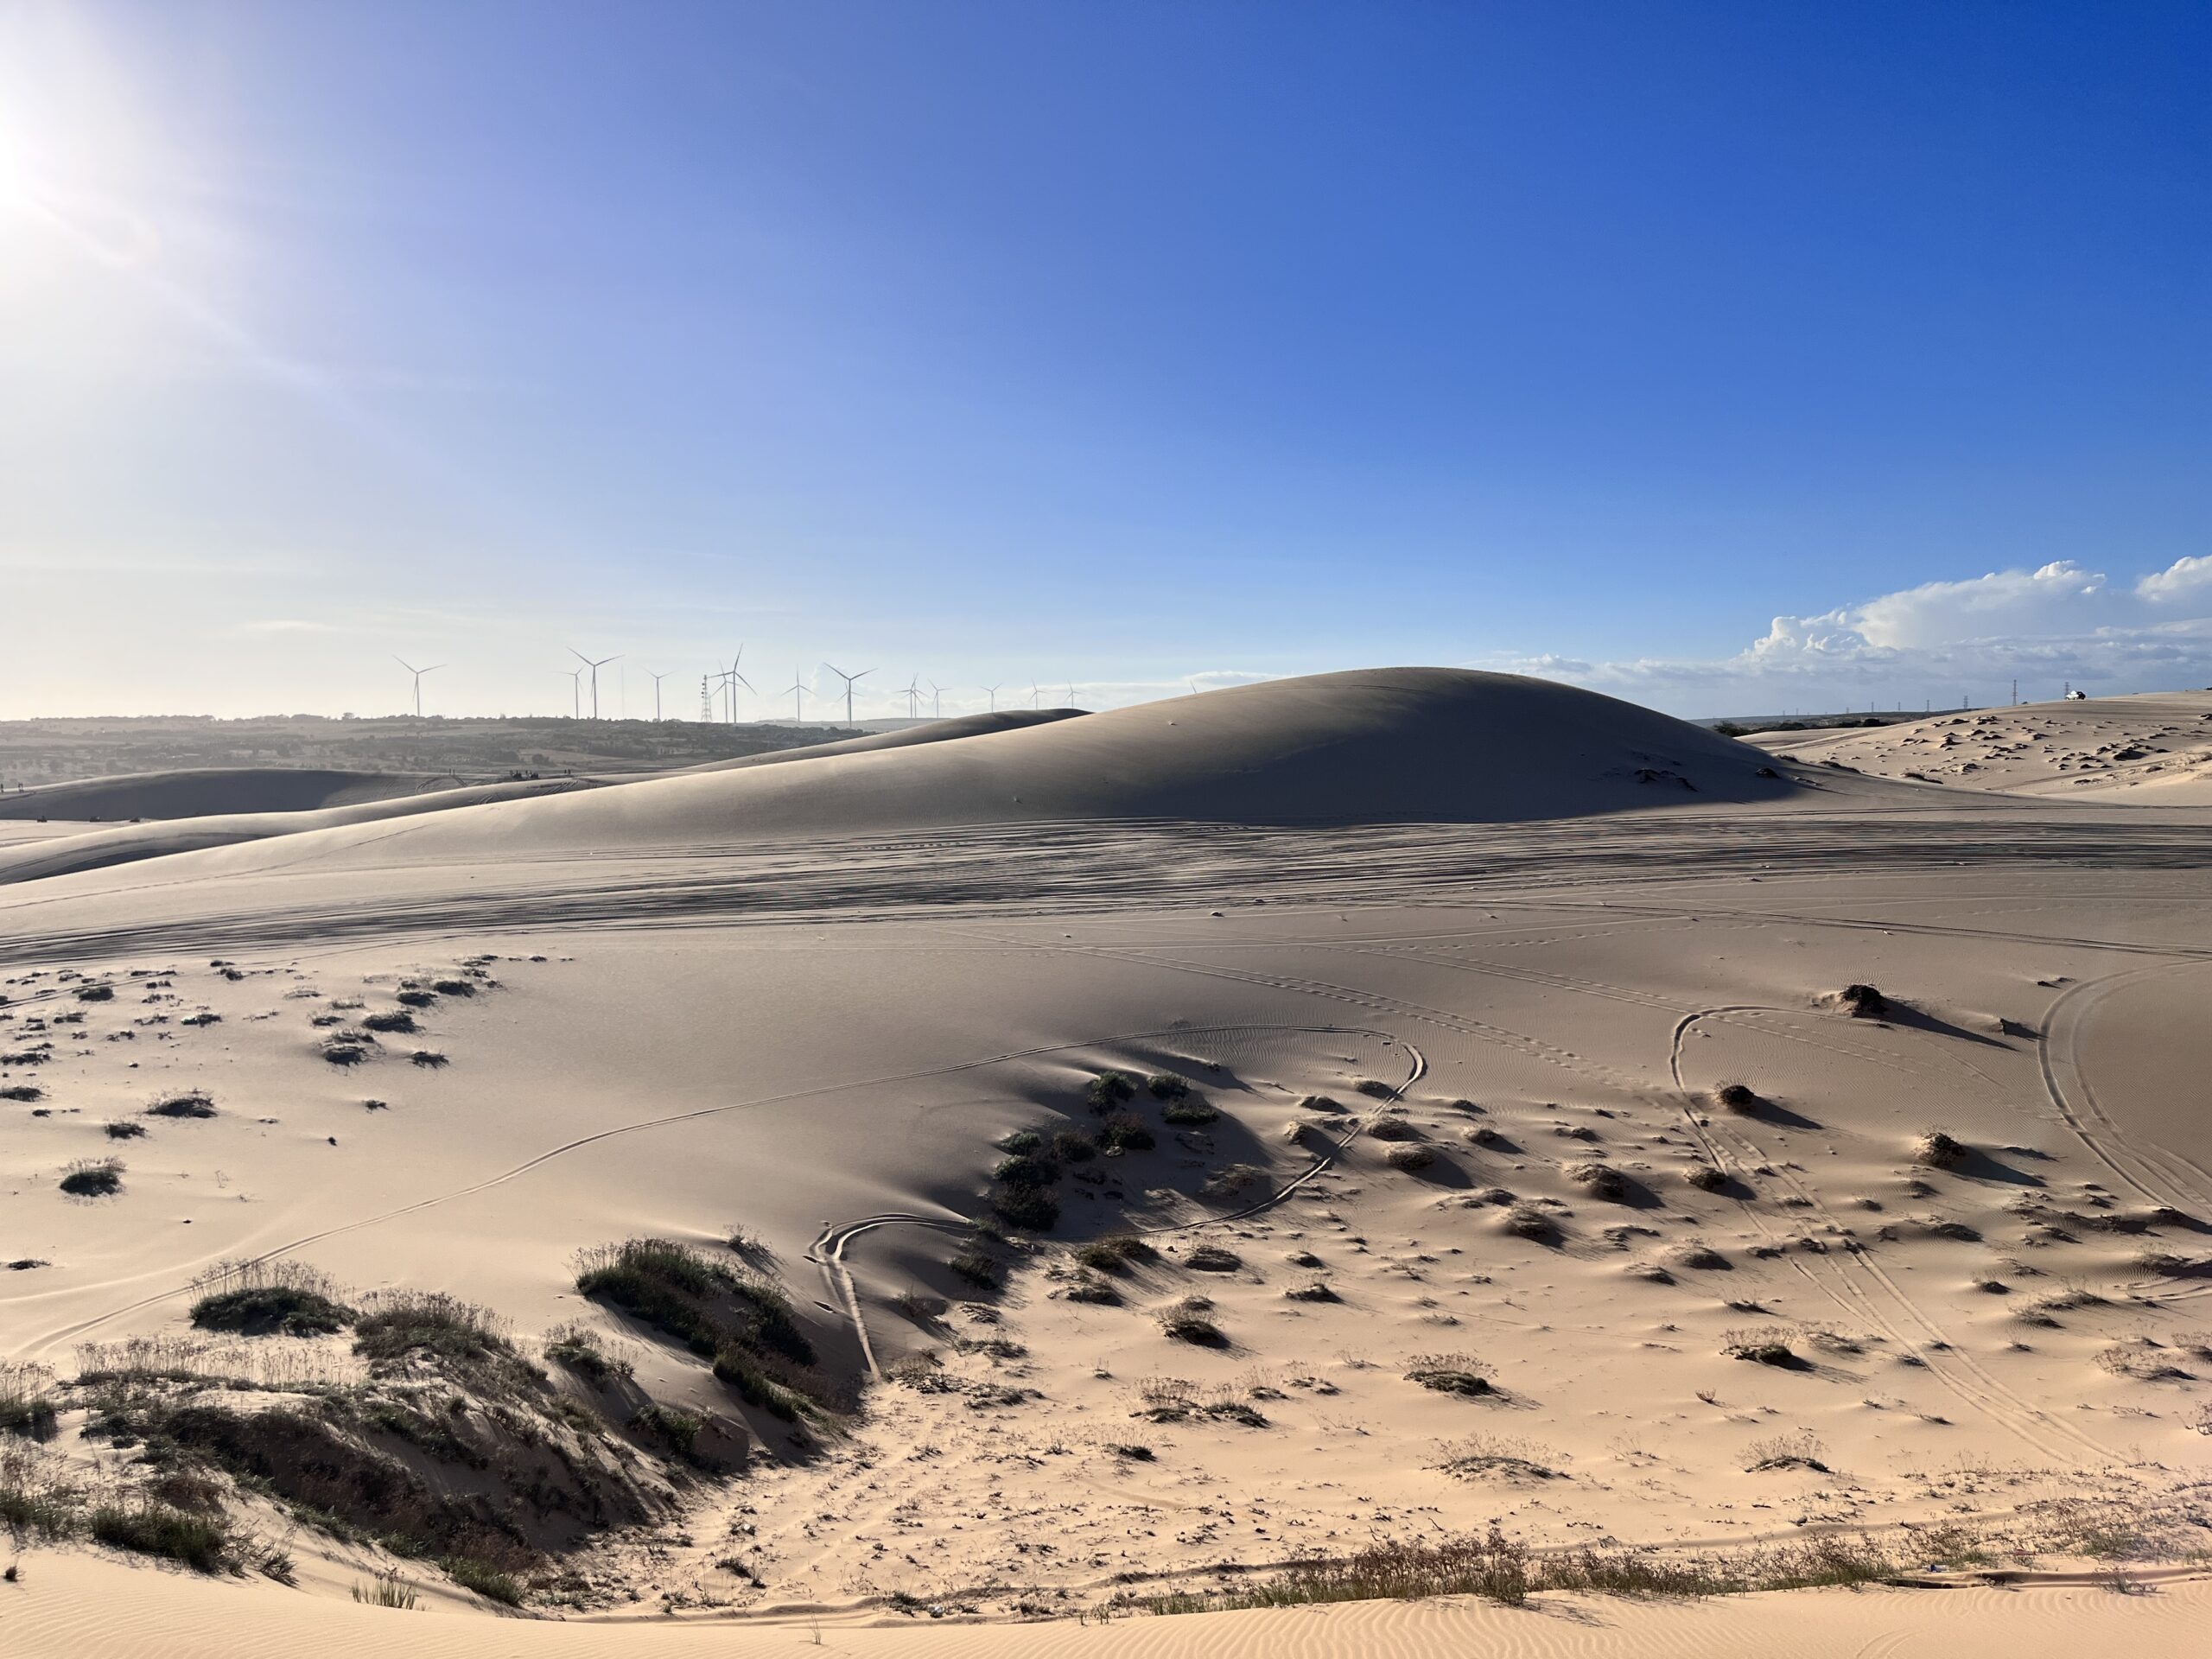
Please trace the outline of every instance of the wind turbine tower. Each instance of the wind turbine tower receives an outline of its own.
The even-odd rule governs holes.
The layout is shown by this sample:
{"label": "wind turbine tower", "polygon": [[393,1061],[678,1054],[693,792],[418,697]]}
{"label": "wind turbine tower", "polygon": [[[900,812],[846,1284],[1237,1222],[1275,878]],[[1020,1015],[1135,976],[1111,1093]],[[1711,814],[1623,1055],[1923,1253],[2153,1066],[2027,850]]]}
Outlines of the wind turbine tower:
{"label": "wind turbine tower", "polygon": [[861,671],[851,675],[825,661],[823,664],[846,682],[847,725],[853,725],[853,707],[854,688],[857,680],[876,671],[873,669]]}
{"label": "wind turbine tower", "polygon": [[600,717],[597,683],[597,668],[620,659],[619,654],[594,661],[571,648],[571,652],[590,671],[593,696],[593,718],[596,721]]}
{"label": "wind turbine tower", "polygon": [[992,713],[995,713],[995,691],[1001,688],[998,684],[985,688],[989,699],[989,709]]}
{"label": "wind turbine tower", "polygon": [[582,669],[575,670],[552,671],[557,674],[570,677],[572,682],[572,718],[581,719],[581,692]]}
{"label": "wind turbine tower", "polygon": [[909,702],[909,719],[918,717],[918,704],[921,696],[918,674],[910,678],[910,685],[902,693]]}
{"label": "wind turbine tower", "polygon": [[793,684],[786,689],[794,697],[794,724],[803,724],[803,698],[808,690],[796,668]]}
{"label": "wind turbine tower", "polygon": [[421,680],[423,676],[442,668],[445,664],[435,664],[418,669],[395,656],[394,659],[413,677],[414,713],[418,719],[422,716]]}
{"label": "wind turbine tower", "polygon": [[661,684],[665,678],[671,677],[673,671],[646,671],[653,681],[655,691],[655,710],[654,720],[657,724],[662,721]]}

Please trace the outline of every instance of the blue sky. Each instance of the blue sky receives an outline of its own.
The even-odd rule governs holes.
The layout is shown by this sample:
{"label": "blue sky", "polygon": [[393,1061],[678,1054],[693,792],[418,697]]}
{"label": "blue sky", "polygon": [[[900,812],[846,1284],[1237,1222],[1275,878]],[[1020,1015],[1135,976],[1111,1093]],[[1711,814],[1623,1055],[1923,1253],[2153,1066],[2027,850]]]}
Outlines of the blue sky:
{"label": "blue sky", "polygon": [[947,711],[1043,679],[1099,705],[1239,678],[1397,661],[1532,669],[1694,715],[1974,695],[2212,683],[2212,9],[2188,3],[676,3],[0,0],[0,575],[35,625],[0,660],[0,713],[397,709],[407,688],[390,654],[452,664],[426,688],[447,713],[558,709],[568,645],[672,672],[671,698],[742,641],[763,692],[830,660],[945,683]]}

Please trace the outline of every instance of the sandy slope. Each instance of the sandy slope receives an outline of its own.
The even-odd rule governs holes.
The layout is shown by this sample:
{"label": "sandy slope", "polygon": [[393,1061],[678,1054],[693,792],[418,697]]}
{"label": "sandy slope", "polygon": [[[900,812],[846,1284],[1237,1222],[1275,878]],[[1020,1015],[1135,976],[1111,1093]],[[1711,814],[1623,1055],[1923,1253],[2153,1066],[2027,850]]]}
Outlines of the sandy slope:
{"label": "sandy slope", "polygon": [[[485,806],[19,884],[0,893],[2,1084],[29,1080],[43,1098],[0,1106],[0,1258],[46,1263],[0,1276],[0,1351],[73,1367],[81,1343],[180,1332],[192,1274],[214,1258],[282,1252],[355,1285],[442,1287],[499,1308],[525,1334],[579,1317],[628,1348],[643,1395],[709,1413],[753,1451],[748,1475],[698,1487],[684,1516],[588,1553],[568,1595],[598,1616],[821,1619],[842,1641],[1035,1651],[1027,1631],[923,1633],[891,1608],[898,1594],[990,1618],[1077,1611],[1369,1541],[1498,1523],[1541,1550],[1600,1539],[1745,1552],[1827,1529],[1872,1531],[1904,1558],[2201,1549],[2212,1351],[2201,1343],[2212,1188],[2190,1051],[2167,1043],[2204,970],[2211,817],[1972,798],[1820,770],[1762,779],[1755,752],[1529,683],[1395,671],[1364,680],[1289,683],[936,745]],[[2152,1597],[1961,1592],[1528,1613],[1382,1607],[1053,1627],[1052,1645],[1182,1651],[1452,1650],[1499,1631],[1517,1649],[1884,1651],[1937,1618],[2025,1652],[2036,1630],[2101,1630],[2170,1652],[2197,1589]],[[689,1354],[575,1294],[571,1252],[636,1232],[718,1244],[733,1223],[757,1233],[830,1366],[867,1379],[865,1410],[817,1443],[741,1405]],[[1096,1126],[1083,1090],[1102,1067],[1184,1075],[1219,1118],[1179,1124],[1140,1096],[1156,1147],[1067,1168],[1058,1223],[989,1296],[948,1272],[1010,1129]],[[357,1608],[343,1598],[380,1558],[299,1532],[303,1592],[111,1572],[111,1647],[203,1617],[295,1643],[398,1619],[523,1653],[517,1626]],[[323,1036],[488,952],[474,995],[441,995],[351,1070],[319,1057]],[[1132,1225],[1158,1249],[1085,1302],[1068,1244]],[[127,1165],[119,1197],[72,1203],[53,1184],[67,1162],[115,1151]],[[1427,1355],[1471,1355],[1494,1387],[1465,1398],[1408,1379]],[[92,1567],[41,1550],[29,1580],[82,1615]],[[1173,1340],[1154,1314],[1204,1295],[1220,1345]],[[1732,1332],[1773,1326],[1796,1357],[1777,1368],[1728,1357]],[[143,1118],[147,1102],[183,1086],[209,1093],[213,1118]],[[1864,981],[1894,999],[1888,1018],[1853,1019],[1834,994]],[[1930,1122],[1970,1149],[1942,1168],[1912,1160]],[[346,1364],[345,1344],[271,1339],[307,1368]],[[685,1638],[631,1623],[594,1651]],[[570,1385],[617,1422],[638,1399]],[[1726,1081],[1753,1085],[1751,1110],[1718,1106]],[[1319,803],[1333,824],[1271,823]]]}
{"label": "sandy slope", "polygon": [[1594,1652],[1684,1659],[1756,1654],[1779,1659],[1855,1659],[1939,1653],[1963,1659],[2072,1659],[2112,1644],[2140,1655],[2189,1654],[2212,1616],[2212,1593],[2202,1580],[2153,1583],[2130,1595],[2086,1584],[1941,1591],[1813,1592],[1693,1604],[1636,1604],[1578,1597],[1548,1598],[1519,1611],[1463,1601],[1365,1604],[1073,1624],[988,1626],[910,1618],[890,1629],[857,1628],[835,1621],[799,1621],[737,1630],[715,1622],[659,1623],[612,1630],[601,1624],[520,1624],[357,1607],[295,1595],[276,1600],[207,1580],[120,1569],[77,1559],[41,1559],[27,1584],[0,1588],[0,1639],[16,1659],[75,1659],[90,1653],[133,1659],[293,1659],[299,1654],[338,1649],[369,1659],[556,1659],[620,1652],[646,1659],[798,1659],[836,1653],[859,1659],[1014,1659],[1046,1650],[1093,1659],[1334,1659],[1353,1654],[1417,1659],[1478,1653],[1506,1659],[1555,1659]]}
{"label": "sandy slope", "polygon": [[450,774],[259,767],[193,769],[137,774],[47,785],[0,797],[0,818],[40,818],[77,821],[187,818],[214,814],[297,812],[350,806],[461,786],[466,781]]}
{"label": "sandy slope", "polygon": [[1873,728],[1826,732],[1758,734],[1750,741],[1796,760],[1846,764],[1865,773],[1975,790],[2165,805],[2212,805],[2212,691],[2153,694],[2045,703],[1946,715]]}

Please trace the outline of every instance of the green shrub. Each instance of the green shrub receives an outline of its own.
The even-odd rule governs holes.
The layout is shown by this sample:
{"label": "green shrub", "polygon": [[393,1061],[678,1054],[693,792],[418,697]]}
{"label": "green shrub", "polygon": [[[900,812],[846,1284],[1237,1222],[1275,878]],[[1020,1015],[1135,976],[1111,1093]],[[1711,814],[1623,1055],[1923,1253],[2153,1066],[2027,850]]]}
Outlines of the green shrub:
{"label": "green shrub", "polygon": [[1079,1164],[1090,1161],[1099,1154],[1096,1140],[1085,1133],[1071,1128],[1064,1128],[1054,1133],[1050,1144],[1051,1155],[1061,1164]]}
{"label": "green shrub", "polygon": [[948,1264],[954,1274],[980,1288],[988,1290],[997,1288],[1002,1281],[1004,1273],[996,1261],[978,1250],[969,1249],[953,1257]]}
{"label": "green shrub", "polygon": [[466,1556],[451,1555],[442,1558],[437,1564],[454,1582],[487,1599],[512,1606],[520,1606],[524,1597],[521,1586],[509,1573]]}
{"label": "green shrub", "polygon": [[1099,1136],[1101,1149],[1109,1155],[1117,1155],[1128,1151],[1149,1150],[1156,1145],[1155,1138],[1148,1127],[1133,1113],[1117,1110],[1107,1116]]}
{"label": "green shrub", "polygon": [[249,1336],[279,1334],[297,1337],[326,1335],[336,1332],[353,1321],[353,1311],[314,1290],[276,1285],[234,1289],[201,1298],[191,1307],[191,1323],[203,1329],[239,1332]]}
{"label": "green shrub", "polygon": [[1048,1191],[1036,1185],[1001,1184],[991,1194],[990,1202],[995,1211],[1009,1224],[1033,1232],[1048,1231],[1057,1224],[1061,1206]]}
{"label": "green shrub", "polygon": [[88,1517],[89,1530],[96,1541],[127,1551],[176,1560],[203,1573],[217,1573],[231,1567],[235,1544],[228,1525],[219,1517],[192,1514],[149,1499],[105,1503],[94,1508]]}
{"label": "green shrub", "polygon": [[1172,1125],[1198,1127],[1211,1124],[1218,1120],[1220,1114],[1217,1109],[1196,1097],[1185,1096],[1172,1099],[1162,1110],[1163,1121]]}
{"label": "green shrub", "polygon": [[1032,1151],[1014,1154],[1002,1160],[994,1171],[994,1178],[1003,1184],[1018,1186],[1040,1187],[1058,1182],[1062,1173],[1057,1163]]}
{"label": "green shrub", "polygon": [[1108,1070],[1099,1073],[1086,1085],[1086,1100],[1092,1110],[1102,1114],[1135,1096],[1135,1086],[1127,1075],[1118,1071]]}
{"label": "green shrub", "polygon": [[628,1426],[644,1437],[666,1446],[688,1459],[694,1454],[696,1440],[704,1425],[703,1418],[651,1402],[631,1419]]}
{"label": "green shrub", "polygon": [[65,1194],[83,1198],[99,1198],[117,1195],[122,1190],[124,1166],[120,1160],[109,1159],[99,1160],[77,1160],[67,1166],[59,1182],[60,1190]]}
{"label": "green shrub", "polygon": [[1146,1078],[1146,1087],[1154,1097],[1165,1101],[1180,1100],[1190,1093],[1190,1085],[1187,1080],[1175,1074],[1160,1072]]}

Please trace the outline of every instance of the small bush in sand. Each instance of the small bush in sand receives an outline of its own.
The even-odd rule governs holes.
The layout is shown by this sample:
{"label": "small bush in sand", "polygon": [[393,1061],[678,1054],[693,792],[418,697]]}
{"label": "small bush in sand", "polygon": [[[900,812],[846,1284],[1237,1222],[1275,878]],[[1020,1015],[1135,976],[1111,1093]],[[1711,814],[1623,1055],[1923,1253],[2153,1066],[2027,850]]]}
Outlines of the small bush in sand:
{"label": "small bush in sand", "polygon": [[248,1336],[284,1335],[302,1338],[333,1334],[353,1321],[354,1311],[340,1301],[335,1284],[326,1275],[304,1263],[281,1260],[220,1263],[196,1281],[194,1287],[204,1292],[190,1310],[191,1323],[201,1329],[237,1332]]}
{"label": "small bush in sand", "polygon": [[1443,1448],[1444,1456],[1436,1466],[1443,1471],[1463,1478],[1500,1478],[1509,1480],[1546,1480],[1569,1478],[1550,1465],[1557,1455],[1533,1440],[1478,1432]]}
{"label": "small bush in sand", "polygon": [[201,1028],[222,1022],[222,1016],[211,1011],[203,1010],[185,1017],[177,1023],[187,1027]]}
{"label": "small bush in sand", "polygon": [[211,1096],[203,1091],[191,1090],[163,1097],[145,1108],[146,1114],[172,1119],[207,1119],[218,1115]]}
{"label": "small bush in sand", "polygon": [[1040,1156],[1033,1147],[1027,1150],[1013,1151],[997,1165],[993,1173],[995,1179],[1012,1185],[1042,1186],[1059,1181],[1062,1171],[1054,1160]]}
{"label": "small bush in sand", "polygon": [[1729,1330],[1724,1332],[1721,1352],[1728,1357],[1772,1366],[1787,1367],[1798,1363],[1790,1344],[1795,1333],[1787,1326],[1771,1325]]}
{"label": "small bush in sand", "polygon": [[1478,1125],[1464,1131],[1465,1138],[1472,1144],[1488,1148],[1495,1148],[1506,1145],[1506,1137],[1496,1128],[1487,1125]]}
{"label": "small bush in sand", "polygon": [[1241,1269],[1243,1264],[1241,1257],[1227,1249],[1208,1244],[1196,1247],[1185,1258],[1185,1265],[1192,1270],[1212,1273],[1231,1273]]}
{"label": "small bush in sand", "polygon": [[1116,1234],[1077,1246],[1071,1253],[1080,1264],[1098,1272],[1120,1273],[1131,1262],[1155,1259],[1157,1253],[1151,1245],[1133,1234]]}
{"label": "small bush in sand", "polygon": [[1218,1121],[1221,1113],[1213,1106],[1194,1096],[1185,1095],[1170,1100],[1162,1109],[1163,1122],[1173,1126],[1192,1128],[1208,1126]]}
{"label": "small bush in sand", "polygon": [[1915,1141],[1912,1149],[1912,1160],[1917,1165],[1936,1169],[1950,1169],[1962,1162],[1967,1155],[1967,1147],[1944,1129],[1930,1127]]}
{"label": "small bush in sand", "polygon": [[1109,1281],[1094,1273],[1086,1271],[1071,1280],[1064,1292],[1066,1300],[1077,1303],[1103,1306],[1119,1306],[1123,1300],[1120,1290]]}
{"label": "small bush in sand", "polygon": [[1053,1132],[1048,1148],[1050,1155],[1063,1165],[1088,1163],[1098,1156],[1099,1150],[1097,1141],[1087,1133],[1072,1128],[1064,1128]]}
{"label": "small bush in sand", "polygon": [[1405,1378],[1433,1390],[1469,1396],[1485,1395],[1493,1392],[1486,1365],[1473,1355],[1463,1353],[1416,1355],[1408,1361]]}
{"label": "small bush in sand", "polygon": [[111,1121],[104,1125],[104,1131],[107,1138],[113,1140],[126,1140],[143,1137],[147,1132],[143,1124],[131,1121]]}
{"label": "small bush in sand", "polygon": [[683,1342],[696,1355],[718,1357],[732,1342],[805,1366],[813,1363],[816,1355],[785,1295],[772,1283],[741,1273],[689,1244],[643,1236],[579,1254],[576,1288]]}
{"label": "small bush in sand", "polygon": [[130,1552],[174,1560],[209,1575],[223,1572],[232,1566],[237,1543],[227,1523],[217,1516],[194,1515],[145,1497],[121,1497],[96,1505],[88,1516],[88,1529],[96,1541]]}
{"label": "small bush in sand", "polygon": [[112,1001],[116,994],[112,985],[96,983],[78,988],[73,994],[76,1001],[89,1003]]}
{"label": "small bush in sand", "polygon": [[442,1069],[449,1064],[448,1057],[439,1051],[416,1050],[409,1056],[411,1064],[418,1068],[429,1069]]}
{"label": "small bush in sand", "polygon": [[319,1047],[318,1052],[326,1063],[342,1068],[348,1068],[366,1062],[372,1055],[372,1040],[365,1033],[359,1035],[345,1033],[327,1038]]}
{"label": "small bush in sand", "polygon": [[1395,1098],[1400,1092],[1395,1086],[1378,1079],[1365,1078],[1355,1081],[1352,1086],[1356,1092],[1372,1098],[1385,1100]]}
{"label": "small bush in sand", "polygon": [[60,1180],[60,1190],[69,1196],[82,1198],[101,1198],[117,1195],[122,1191],[124,1166],[121,1160],[111,1159],[98,1160],[77,1160],[67,1166]]}
{"label": "small bush in sand", "polygon": [[1699,1270],[1717,1270],[1728,1268],[1731,1265],[1726,1255],[1700,1241],[1692,1239],[1676,1246],[1669,1252],[1667,1259],[1671,1265],[1683,1268]]}
{"label": "small bush in sand", "polygon": [[2174,1352],[2144,1337],[2108,1345],[2096,1355],[2096,1363],[2109,1373],[2126,1379],[2148,1382],[2187,1380],[2190,1373],[2176,1362]]}
{"label": "small bush in sand", "polygon": [[1200,1296],[1185,1297],[1159,1311],[1156,1317],[1163,1333],[1172,1339],[1199,1345],[1224,1346],[1226,1337],[1210,1316],[1214,1306],[1210,1299]]}
{"label": "small bush in sand", "polygon": [[1047,1232],[1058,1222],[1060,1205],[1049,1192],[1040,1185],[1007,1183],[996,1186],[989,1197],[993,1211],[1010,1225],[1033,1232]]}
{"label": "small bush in sand", "polygon": [[1039,1131],[1024,1129],[1010,1132],[996,1143],[999,1149],[1011,1155],[1019,1156],[1034,1154],[1041,1150],[1045,1143],[1043,1135]]}
{"label": "small bush in sand", "polygon": [[1085,1093],[1086,1102],[1092,1111],[1103,1114],[1134,1097],[1136,1086],[1128,1075],[1114,1069],[1097,1073],[1086,1085]]}
{"label": "small bush in sand", "polygon": [[1700,1162],[1692,1164],[1683,1170],[1683,1179],[1686,1183],[1700,1191],[1716,1192],[1726,1187],[1730,1179],[1726,1173],[1714,1166]]}
{"label": "small bush in sand", "polygon": [[1370,1137],[1388,1142],[1412,1141],[1421,1138],[1421,1131],[1404,1117],[1395,1114],[1385,1114],[1366,1127],[1365,1134]]}
{"label": "small bush in sand", "polygon": [[1511,1204],[1503,1215],[1501,1224],[1509,1235],[1535,1241],[1548,1240],[1555,1234],[1556,1227],[1552,1218],[1545,1211],[1531,1204],[1516,1202]]}
{"label": "small bush in sand", "polygon": [[1284,1293],[1286,1299],[1303,1302],[1328,1303],[1341,1300],[1338,1294],[1325,1280],[1315,1279],[1287,1288]]}
{"label": "small bush in sand", "polygon": [[1116,1111],[1107,1116],[1099,1136],[1100,1148],[1109,1155],[1119,1155],[1127,1152],[1149,1150],[1157,1144],[1150,1128],[1133,1113]]}
{"label": "small bush in sand", "polygon": [[1160,1073],[1146,1077],[1145,1087],[1153,1096],[1162,1101],[1179,1100],[1189,1095],[1191,1087],[1187,1080],[1176,1074]]}
{"label": "small bush in sand", "polygon": [[44,1090],[36,1084],[17,1084],[0,1087],[0,1100],[19,1103],[34,1103],[44,1097]]}
{"label": "small bush in sand", "polygon": [[1751,1441],[1746,1449],[1744,1467],[1748,1473],[1796,1469],[1827,1473],[1832,1471],[1821,1459],[1826,1451],[1819,1439],[1808,1429],[1802,1428]]}
{"label": "small bush in sand", "polygon": [[1414,1173],[1427,1169],[1436,1163],[1436,1155],[1433,1148],[1425,1144],[1416,1142],[1394,1146],[1385,1155],[1385,1161],[1389,1167],[1405,1173]]}
{"label": "small bush in sand", "polygon": [[418,1353],[429,1354],[465,1365],[513,1357],[502,1320],[487,1309],[442,1293],[404,1290],[377,1293],[365,1299],[367,1310],[356,1316],[354,1351],[373,1362],[393,1363]]}
{"label": "small bush in sand", "polygon": [[462,998],[472,997],[477,993],[477,986],[474,982],[464,978],[442,978],[433,982],[431,988],[436,995]]}
{"label": "small bush in sand", "polygon": [[1869,983],[1856,982],[1845,986],[1838,1000],[1847,1012],[1853,1018],[1879,1018],[1889,1013],[1889,1003],[1878,988]]}
{"label": "small bush in sand", "polygon": [[1592,1160],[1571,1167],[1567,1173],[1570,1179],[1592,1196],[1608,1201],[1618,1202],[1628,1197],[1630,1190],[1626,1178],[1605,1163]]}
{"label": "small bush in sand", "polygon": [[411,1034],[422,1029],[412,1014],[404,1009],[397,1011],[384,1011],[367,1014],[359,1022],[364,1028],[372,1033]]}
{"label": "small bush in sand", "polygon": [[1761,1103],[1760,1097],[1749,1085],[1739,1081],[1732,1081],[1721,1084],[1716,1091],[1716,1099],[1724,1109],[1739,1114],[1746,1114],[1756,1110]]}
{"label": "small bush in sand", "polygon": [[419,1010],[433,1007],[438,1000],[435,993],[418,987],[404,987],[397,992],[395,999],[402,1007],[410,1009]]}
{"label": "small bush in sand", "polygon": [[1338,1102],[1325,1095],[1310,1095],[1301,1098],[1298,1103],[1299,1109],[1328,1115],[1342,1115],[1346,1109]]}
{"label": "small bush in sand", "polygon": [[598,1386],[612,1380],[630,1380],[634,1375],[634,1365],[627,1359],[607,1352],[597,1333],[579,1324],[570,1323],[550,1328],[544,1335],[545,1357]]}

